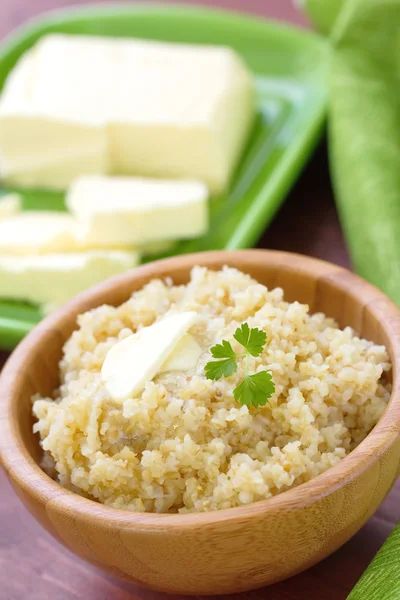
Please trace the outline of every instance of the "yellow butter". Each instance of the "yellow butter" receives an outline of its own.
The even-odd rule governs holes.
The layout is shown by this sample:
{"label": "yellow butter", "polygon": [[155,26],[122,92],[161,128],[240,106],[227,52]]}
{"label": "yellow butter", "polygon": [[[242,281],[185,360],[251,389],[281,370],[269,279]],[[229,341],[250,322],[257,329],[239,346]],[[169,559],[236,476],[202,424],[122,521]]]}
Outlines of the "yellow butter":
{"label": "yellow butter", "polygon": [[208,203],[208,190],[202,182],[188,181],[156,180],[125,177],[109,177],[94,176],[78,178],[69,189],[66,202],[69,209],[79,223],[79,240],[87,246],[125,246],[145,244],[163,241],[197,237],[206,233],[209,224]]}
{"label": "yellow butter", "polygon": [[46,211],[26,211],[0,221],[0,254],[11,254],[24,255],[63,252],[68,252],[78,248],[75,233],[76,225],[74,218],[66,213]]}
{"label": "yellow butter", "polygon": [[21,196],[15,193],[11,193],[0,197],[0,220],[9,218],[14,216],[20,213],[22,208],[22,203]]}
{"label": "yellow butter", "polygon": [[188,371],[195,368],[202,353],[202,349],[193,336],[189,334],[185,334],[180,340],[171,354],[161,367],[159,372],[182,371]]}
{"label": "yellow butter", "polygon": [[3,159],[3,177],[11,182],[25,185],[64,188],[78,175],[106,173],[166,178],[186,178],[204,181],[214,195],[226,190],[250,130],[255,113],[255,95],[253,79],[241,58],[230,47],[202,46],[146,41],[51,34],[41,39],[31,51],[24,65],[17,64],[0,102],[0,149]]}
{"label": "yellow butter", "polygon": [[118,402],[136,395],[157,375],[180,341],[197,320],[197,315],[193,310],[165,317],[159,321],[120,341],[109,350],[102,367],[101,374],[102,380],[111,397]]}
{"label": "yellow butter", "polygon": [[28,256],[10,256],[0,255],[0,297],[9,299],[26,301],[41,305],[46,313],[50,311],[89,287],[110,277],[124,272],[136,266],[139,257],[133,253],[114,251],[105,252],[99,251],[64,254],[51,254]]}

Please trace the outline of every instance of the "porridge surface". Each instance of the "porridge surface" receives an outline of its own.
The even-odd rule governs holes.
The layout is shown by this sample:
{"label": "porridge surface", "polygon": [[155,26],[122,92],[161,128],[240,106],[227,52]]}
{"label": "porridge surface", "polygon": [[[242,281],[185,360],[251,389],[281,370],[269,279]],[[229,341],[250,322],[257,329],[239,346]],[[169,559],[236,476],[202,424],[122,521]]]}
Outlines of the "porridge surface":
{"label": "porridge surface", "polygon": [[[34,398],[33,411],[37,421],[33,429],[39,433],[44,451],[43,467],[64,486],[80,494],[115,507],[137,511],[162,512],[183,512],[206,511],[233,507],[270,497],[309,480],[337,463],[361,442],[381,417],[390,397],[390,386],[384,378],[391,368],[386,349],[358,337],[351,328],[340,330],[334,321],[321,314],[310,315],[307,305],[285,302],[281,288],[270,290],[237,270],[228,267],[218,272],[195,266],[187,286],[175,286],[169,281],[153,280],[119,307],[102,306],[79,317],[79,328],[66,343],[60,367],[61,385],[52,398]],[[108,350],[120,340],[168,315],[191,310],[198,312],[199,321],[190,331],[204,351],[195,370],[157,375],[139,395],[120,402],[113,401],[101,381],[101,369]],[[275,393],[265,407],[242,406],[234,400],[232,392],[241,379],[242,364],[232,376],[216,381],[206,380],[204,366],[211,358],[210,347],[224,339],[238,349],[232,333],[244,322],[267,332],[267,343],[261,356],[252,359],[253,372],[268,368],[275,384]]]}

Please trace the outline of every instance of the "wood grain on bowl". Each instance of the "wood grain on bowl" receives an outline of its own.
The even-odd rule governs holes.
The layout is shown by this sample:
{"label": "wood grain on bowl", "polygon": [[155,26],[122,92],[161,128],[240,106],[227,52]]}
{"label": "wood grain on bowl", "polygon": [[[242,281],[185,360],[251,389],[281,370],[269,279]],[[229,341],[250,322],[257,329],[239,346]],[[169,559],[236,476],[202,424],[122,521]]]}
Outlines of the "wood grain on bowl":
{"label": "wood grain on bowl", "polygon": [[[157,590],[179,593],[203,594],[235,592],[282,580],[309,567],[341,546],[368,520],[388,493],[398,475],[400,460],[400,385],[398,375],[400,355],[400,314],[397,308],[378,290],[341,268],[321,261],[283,252],[250,250],[233,252],[216,252],[182,256],[150,264],[113,279],[83,294],[43,321],[20,345],[9,360],[2,375],[0,391],[0,457],[14,489],[37,520],[53,535],[77,555],[117,576]],[[32,433],[31,398],[33,393],[50,394],[58,382],[58,364],[63,343],[75,327],[77,314],[104,303],[118,305],[152,278],[169,276],[177,283],[186,283],[192,266],[198,264],[217,269],[226,264],[237,267],[269,287],[282,286],[288,300],[309,303],[312,312],[321,311],[336,318],[341,326],[354,326],[362,336],[387,346],[393,363],[393,392],[388,408],[379,423],[362,443],[340,463],[307,483],[267,500],[237,508],[200,514],[165,515],[131,513],[104,506],[69,492],[51,480],[39,467],[39,441]]]}

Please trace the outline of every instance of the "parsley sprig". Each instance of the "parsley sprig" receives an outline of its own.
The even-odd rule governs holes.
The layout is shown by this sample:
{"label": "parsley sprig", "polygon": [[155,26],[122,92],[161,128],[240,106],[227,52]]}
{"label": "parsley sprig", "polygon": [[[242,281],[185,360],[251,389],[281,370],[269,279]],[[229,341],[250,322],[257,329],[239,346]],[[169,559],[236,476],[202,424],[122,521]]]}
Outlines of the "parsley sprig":
{"label": "parsley sprig", "polygon": [[235,332],[233,337],[245,350],[241,353],[236,353],[229,342],[225,340],[211,348],[211,355],[217,360],[208,362],[205,366],[205,370],[207,379],[217,380],[223,377],[228,377],[237,371],[237,360],[245,357],[244,377],[241,382],[233,391],[234,398],[242,405],[251,405],[255,407],[264,406],[275,391],[275,386],[270,373],[266,371],[262,371],[249,375],[249,358],[260,356],[265,346],[267,339],[266,333],[258,328],[249,328],[248,324],[244,322]]}

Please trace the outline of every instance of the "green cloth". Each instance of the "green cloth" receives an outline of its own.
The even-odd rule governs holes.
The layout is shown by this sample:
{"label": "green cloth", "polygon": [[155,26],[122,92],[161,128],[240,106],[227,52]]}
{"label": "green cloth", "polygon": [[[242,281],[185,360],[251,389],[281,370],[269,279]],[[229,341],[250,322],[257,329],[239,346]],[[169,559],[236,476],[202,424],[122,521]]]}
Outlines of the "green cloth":
{"label": "green cloth", "polygon": [[331,50],[329,76],[330,105],[328,122],[331,171],[337,205],[353,265],[357,273],[379,287],[400,306],[400,0],[305,0],[303,3],[311,18],[322,30],[330,30]]}
{"label": "green cloth", "polygon": [[400,524],[397,527],[385,543],[346,600],[400,600]]}
{"label": "green cloth", "polygon": [[329,34],[345,2],[345,0],[301,0],[301,3],[304,7],[315,27],[322,33]]}

